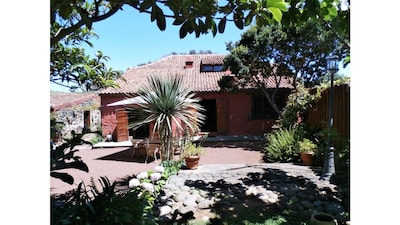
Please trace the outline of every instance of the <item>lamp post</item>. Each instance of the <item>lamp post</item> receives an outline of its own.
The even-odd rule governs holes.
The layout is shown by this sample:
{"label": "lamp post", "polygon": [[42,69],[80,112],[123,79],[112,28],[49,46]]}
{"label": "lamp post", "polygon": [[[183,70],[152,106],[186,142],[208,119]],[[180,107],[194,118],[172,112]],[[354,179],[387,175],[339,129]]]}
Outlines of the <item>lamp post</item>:
{"label": "lamp post", "polygon": [[332,142],[331,137],[333,122],[333,100],[334,102],[333,95],[333,85],[334,75],[338,70],[339,57],[335,55],[331,55],[327,57],[327,69],[331,75],[330,80],[330,84],[329,105],[328,124],[328,128],[327,147],[324,161],[324,165],[322,177],[323,180],[330,180],[331,176],[335,173],[334,148],[332,144],[330,143]]}

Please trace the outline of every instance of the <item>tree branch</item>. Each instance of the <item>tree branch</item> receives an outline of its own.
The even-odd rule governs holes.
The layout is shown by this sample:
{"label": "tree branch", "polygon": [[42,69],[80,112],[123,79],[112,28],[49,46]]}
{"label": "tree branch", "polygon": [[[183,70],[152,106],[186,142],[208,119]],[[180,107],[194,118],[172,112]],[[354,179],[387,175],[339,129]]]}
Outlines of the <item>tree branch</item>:
{"label": "tree branch", "polygon": [[340,36],[332,27],[327,21],[323,20],[321,16],[318,13],[318,19],[320,19],[327,28],[332,31],[334,35],[338,38],[341,43],[343,43],[350,51],[350,43],[349,43]]}
{"label": "tree branch", "polygon": [[[84,25],[85,25],[85,21],[81,20],[80,21],[73,25],[67,28],[61,28],[53,38],[52,36],[50,42],[51,46],[55,46],[59,41],[68,35],[72,33]],[[108,18],[109,17],[113,15],[119,10],[120,10],[123,4],[121,3],[119,4],[118,4],[105,14],[99,16],[95,16],[89,19],[91,23],[97,22]],[[80,9],[82,10],[86,12],[86,11],[81,8]]]}

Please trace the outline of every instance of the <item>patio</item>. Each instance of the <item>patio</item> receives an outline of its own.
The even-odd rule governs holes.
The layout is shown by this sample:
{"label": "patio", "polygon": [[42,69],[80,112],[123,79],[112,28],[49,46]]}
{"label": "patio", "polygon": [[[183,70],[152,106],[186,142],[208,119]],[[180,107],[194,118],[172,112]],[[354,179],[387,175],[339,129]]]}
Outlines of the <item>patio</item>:
{"label": "patio", "polygon": [[[59,180],[51,177],[50,184],[50,195],[62,194],[76,188],[79,183],[83,181],[86,185],[90,185],[91,177],[95,181],[102,176],[106,176],[111,181],[118,181],[137,174],[141,172],[153,169],[158,163],[151,159],[148,163],[144,163],[145,157],[140,156],[131,158],[131,148],[132,144],[129,140],[128,142],[107,142],[101,143],[93,148],[89,146],[85,145],[80,146],[76,155],[80,156],[84,162],[89,166],[89,173],[74,169],[65,169],[64,171],[70,173],[74,178],[74,184],[70,185]],[[200,165],[209,164],[229,164],[258,163],[262,162],[262,141],[254,141],[255,137],[218,137],[213,137],[216,141],[207,139],[203,144],[204,149],[204,153],[201,158]]]}

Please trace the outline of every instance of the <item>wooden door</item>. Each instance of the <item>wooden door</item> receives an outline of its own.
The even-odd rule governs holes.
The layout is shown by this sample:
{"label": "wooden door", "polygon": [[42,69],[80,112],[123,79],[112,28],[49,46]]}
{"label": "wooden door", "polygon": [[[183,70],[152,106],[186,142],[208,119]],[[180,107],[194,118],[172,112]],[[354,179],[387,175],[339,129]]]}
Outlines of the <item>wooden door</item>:
{"label": "wooden door", "polygon": [[88,129],[92,128],[91,127],[91,125],[90,121],[91,123],[90,116],[90,111],[84,111],[84,127]]}
{"label": "wooden door", "polygon": [[227,99],[223,98],[219,98],[216,103],[217,105],[217,133],[220,134],[227,134],[228,130],[228,112]]}
{"label": "wooden door", "polygon": [[116,110],[117,124],[117,141],[119,142],[123,141],[127,141],[129,140],[128,121],[128,116],[126,111],[124,110],[126,109],[118,109]]}

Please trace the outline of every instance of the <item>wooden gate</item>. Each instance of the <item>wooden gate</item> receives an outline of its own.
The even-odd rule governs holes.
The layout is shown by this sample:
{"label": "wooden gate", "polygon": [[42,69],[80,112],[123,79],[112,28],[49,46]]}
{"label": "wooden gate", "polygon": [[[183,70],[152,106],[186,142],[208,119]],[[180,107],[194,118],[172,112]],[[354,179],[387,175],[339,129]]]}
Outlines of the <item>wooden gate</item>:
{"label": "wooden gate", "polygon": [[117,140],[118,142],[127,141],[129,140],[128,121],[128,116],[126,111],[124,110],[126,109],[118,109],[116,110],[117,126]]}

